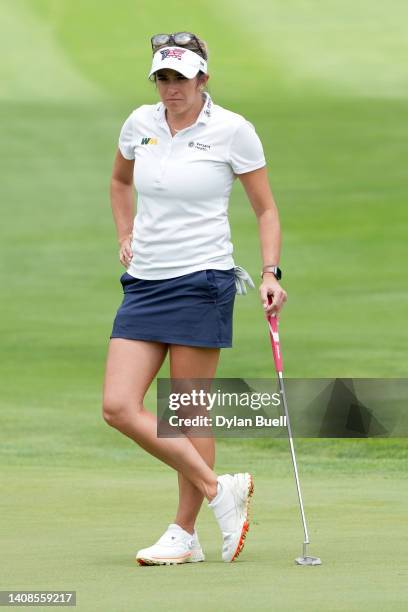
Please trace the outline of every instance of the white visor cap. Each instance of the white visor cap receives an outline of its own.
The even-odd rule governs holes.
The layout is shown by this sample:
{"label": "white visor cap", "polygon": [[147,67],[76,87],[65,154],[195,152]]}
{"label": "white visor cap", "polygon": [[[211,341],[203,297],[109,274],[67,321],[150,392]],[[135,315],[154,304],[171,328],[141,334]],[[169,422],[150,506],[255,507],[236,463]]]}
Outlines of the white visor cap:
{"label": "white visor cap", "polygon": [[196,53],[188,49],[174,46],[170,46],[158,50],[154,55],[149,77],[158,70],[165,68],[172,69],[182,74],[189,79],[193,78],[201,71],[207,74],[207,62],[200,56]]}

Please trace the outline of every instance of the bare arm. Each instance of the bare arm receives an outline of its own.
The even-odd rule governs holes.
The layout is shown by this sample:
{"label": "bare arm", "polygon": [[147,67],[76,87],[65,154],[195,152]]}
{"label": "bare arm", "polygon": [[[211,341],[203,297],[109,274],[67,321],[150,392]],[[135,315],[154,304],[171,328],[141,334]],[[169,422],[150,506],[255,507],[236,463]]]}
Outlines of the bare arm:
{"label": "bare arm", "polygon": [[[281,245],[281,234],[278,210],[271,191],[266,166],[257,170],[237,175],[243,185],[257,218],[261,252],[263,265],[279,265]],[[287,298],[287,294],[281,287],[273,273],[265,273],[259,289],[266,315],[279,312]],[[273,302],[268,307],[268,295],[273,295]]]}
{"label": "bare arm", "polygon": [[120,248],[119,256],[122,264],[127,267],[132,259],[132,254],[131,245],[135,205],[134,201],[133,184],[133,178],[134,160],[128,160],[123,157],[118,149],[114,162],[111,181],[110,192],[112,211],[116,227],[117,235]]}

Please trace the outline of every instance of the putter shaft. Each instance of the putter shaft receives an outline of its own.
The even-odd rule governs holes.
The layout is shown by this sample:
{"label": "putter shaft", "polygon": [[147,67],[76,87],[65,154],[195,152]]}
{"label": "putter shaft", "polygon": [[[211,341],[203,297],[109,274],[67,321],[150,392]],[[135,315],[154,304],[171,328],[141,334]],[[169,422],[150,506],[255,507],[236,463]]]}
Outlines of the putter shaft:
{"label": "putter shaft", "polygon": [[[288,410],[283,377],[283,363],[281,354],[278,327],[278,319],[277,315],[272,315],[267,318],[269,327],[273,356],[276,370],[278,377],[280,394],[283,403],[288,431],[289,443],[295,478],[304,533],[303,551],[303,556],[296,559],[296,563],[300,565],[321,565],[321,560],[317,557],[311,557],[307,555],[307,547],[310,542],[307,527],[301,490],[293,441],[293,437]],[[268,296],[269,303],[271,303],[271,297]]]}
{"label": "putter shaft", "polygon": [[291,455],[295,476],[297,490],[301,513],[304,532],[303,555],[305,558],[307,555],[307,545],[310,543],[308,533],[304,508],[300,485],[296,459],[294,448],[293,439],[289,415],[287,405],[285,390],[284,388],[283,373],[280,371],[278,375],[280,394],[282,398],[285,413],[288,432]]}

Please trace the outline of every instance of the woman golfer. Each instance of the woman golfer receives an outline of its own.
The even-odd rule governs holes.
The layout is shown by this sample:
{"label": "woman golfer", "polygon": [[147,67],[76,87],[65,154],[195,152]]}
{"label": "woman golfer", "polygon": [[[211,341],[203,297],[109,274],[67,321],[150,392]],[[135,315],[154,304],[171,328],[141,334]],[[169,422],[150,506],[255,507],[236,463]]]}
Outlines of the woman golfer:
{"label": "woman golfer", "polygon": [[[252,125],[242,116],[215,104],[204,89],[209,78],[207,66],[207,45],[193,33],[175,33],[152,36],[153,62],[148,78],[154,79],[160,100],[158,104],[138,106],[122,126],[111,182],[111,202],[120,246],[119,257],[127,271],[120,278],[125,296],[114,320],[107,358],[103,403],[103,416],[106,422],[137,443],[148,452],[178,472],[179,504],[174,520],[155,544],[138,552],[136,558],[141,565],[174,564],[205,560],[195,529],[195,522],[204,498],[213,510],[223,537],[222,560],[232,562],[241,551],[248,526],[248,502],[253,490],[252,476],[247,473],[218,475],[213,471],[215,451],[213,438],[175,437],[157,437],[157,419],[143,404],[146,393],[169,352],[171,379],[213,379],[222,347],[232,347],[232,322],[235,293],[246,293],[245,280],[251,285],[251,280],[242,268],[235,266],[227,213],[229,197],[234,180],[238,174],[258,220],[261,251],[264,266],[260,294],[265,316],[279,312],[287,296],[279,283],[280,231],[278,213],[270,190],[262,145]],[[134,219],[133,182],[137,193],[137,213]]]}

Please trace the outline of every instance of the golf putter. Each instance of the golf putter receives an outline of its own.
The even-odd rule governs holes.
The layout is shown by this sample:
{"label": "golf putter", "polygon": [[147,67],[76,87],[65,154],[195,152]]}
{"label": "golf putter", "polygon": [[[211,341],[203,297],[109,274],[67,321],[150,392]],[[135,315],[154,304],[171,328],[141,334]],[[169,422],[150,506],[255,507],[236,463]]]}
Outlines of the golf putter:
{"label": "golf putter", "polygon": [[[293,441],[292,432],[289,417],[283,379],[283,363],[281,354],[278,327],[278,315],[268,315],[267,318],[274,361],[279,383],[279,388],[284,408],[288,432],[290,449],[294,471],[297,490],[304,532],[304,538],[302,556],[296,558],[295,561],[298,565],[321,565],[321,559],[317,557],[312,557],[307,554],[307,548],[310,543],[307,527],[300,485]],[[272,302],[271,296],[268,296],[268,305]]]}

